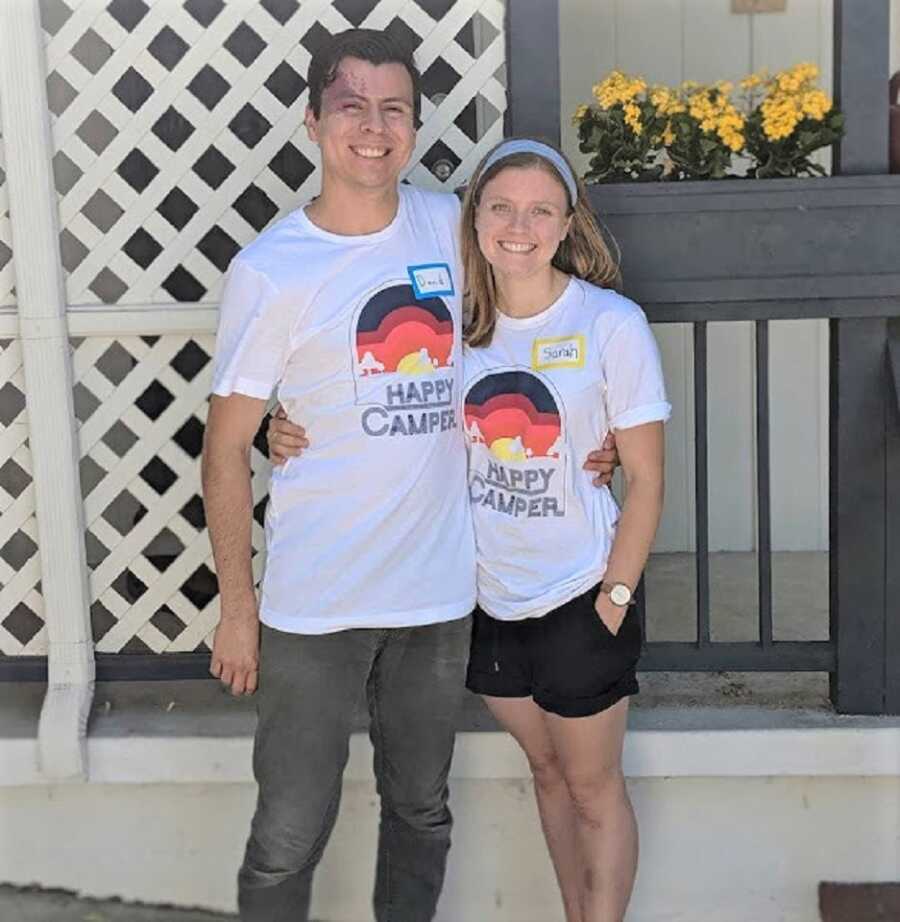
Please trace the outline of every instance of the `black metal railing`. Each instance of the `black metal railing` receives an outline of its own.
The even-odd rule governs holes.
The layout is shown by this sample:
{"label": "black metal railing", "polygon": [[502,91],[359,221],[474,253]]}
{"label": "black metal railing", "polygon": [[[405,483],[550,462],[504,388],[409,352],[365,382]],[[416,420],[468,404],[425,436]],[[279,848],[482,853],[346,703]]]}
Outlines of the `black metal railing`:
{"label": "black metal railing", "polygon": [[[758,607],[758,641],[712,641],[711,629],[710,555],[709,542],[709,450],[707,348],[707,329],[710,322],[728,322],[713,304],[680,313],[679,322],[690,322],[693,328],[693,415],[694,419],[695,505],[696,641],[646,641],[640,667],[644,671],[831,671],[837,663],[833,641],[775,641],[773,632],[771,510],[771,473],[769,407],[769,319],[755,319],[755,372],[756,410],[755,431],[756,453],[756,535]],[[646,590],[642,579],[637,598],[643,633],[647,638],[647,609]],[[656,319],[651,305],[646,311],[651,322],[665,322]],[[803,314],[809,319],[817,319],[815,315]],[[698,314],[703,319],[690,319]]]}

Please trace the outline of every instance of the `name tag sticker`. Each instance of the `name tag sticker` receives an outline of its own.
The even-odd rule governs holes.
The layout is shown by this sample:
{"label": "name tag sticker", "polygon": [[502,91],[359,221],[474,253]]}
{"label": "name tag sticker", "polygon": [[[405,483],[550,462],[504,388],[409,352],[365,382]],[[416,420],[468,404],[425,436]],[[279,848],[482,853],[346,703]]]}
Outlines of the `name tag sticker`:
{"label": "name tag sticker", "polygon": [[451,272],[448,263],[434,263],[407,267],[414,293],[417,298],[423,298],[455,295]]}
{"label": "name tag sticker", "polygon": [[585,363],[586,343],[584,335],[575,335],[564,337],[540,339],[533,340],[532,355],[532,369],[539,370],[557,368],[583,368]]}

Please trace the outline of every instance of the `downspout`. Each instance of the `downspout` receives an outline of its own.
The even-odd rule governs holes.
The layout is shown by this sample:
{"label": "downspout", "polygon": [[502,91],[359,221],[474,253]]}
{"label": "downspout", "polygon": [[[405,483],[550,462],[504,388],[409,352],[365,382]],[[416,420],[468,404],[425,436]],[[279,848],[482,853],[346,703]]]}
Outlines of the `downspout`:
{"label": "downspout", "polygon": [[58,208],[52,170],[53,147],[45,81],[44,37],[40,21],[38,0],[1,0],[0,5],[0,85],[21,344],[23,359],[45,612],[49,640],[48,685],[38,727],[38,750],[41,773],[51,780],[83,780],[87,778],[86,725],[92,701],[95,676],[78,460],[79,454],[73,403],[73,379],[67,328],[65,288],[58,243]]}

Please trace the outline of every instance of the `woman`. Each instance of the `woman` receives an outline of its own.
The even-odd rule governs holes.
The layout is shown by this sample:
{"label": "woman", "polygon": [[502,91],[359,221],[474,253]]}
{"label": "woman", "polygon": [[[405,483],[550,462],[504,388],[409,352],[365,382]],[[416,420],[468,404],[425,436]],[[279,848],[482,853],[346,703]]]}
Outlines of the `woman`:
{"label": "woman", "polygon": [[[467,191],[462,212],[462,253],[471,321],[466,334],[464,413],[469,452],[469,483],[477,541],[479,605],[474,616],[467,687],[481,694],[495,718],[521,745],[529,760],[543,829],[560,886],[567,922],[621,922],[630,898],[637,864],[637,827],[620,766],[629,696],[639,691],[634,671],[642,641],[632,598],[657,528],[663,501],[663,423],[669,415],[656,344],[640,308],[609,289],[618,272],[569,162],[555,147],[527,138],[500,143],[480,164]],[[597,490],[576,462],[613,432],[628,491],[621,513],[607,488]],[[294,454],[269,437],[275,458]],[[299,431],[282,422],[274,428],[302,437]]]}

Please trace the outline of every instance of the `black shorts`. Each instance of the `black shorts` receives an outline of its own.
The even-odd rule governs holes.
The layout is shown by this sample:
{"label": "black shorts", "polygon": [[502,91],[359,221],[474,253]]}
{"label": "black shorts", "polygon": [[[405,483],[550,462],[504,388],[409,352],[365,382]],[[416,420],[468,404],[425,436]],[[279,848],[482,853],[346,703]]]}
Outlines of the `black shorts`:
{"label": "black shorts", "polygon": [[595,612],[594,603],[599,587],[594,588],[541,617],[514,621],[503,621],[490,617],[479,608],[475,609],[466,686],[473,692],[496,697],[531,697],[543,710],[565,717],[589,716],[607,709],[624,697],[636,694],[639,690],[635,669],[641,651],[641,628],[635,607],[631,605],[617,634],[613,635]]}

